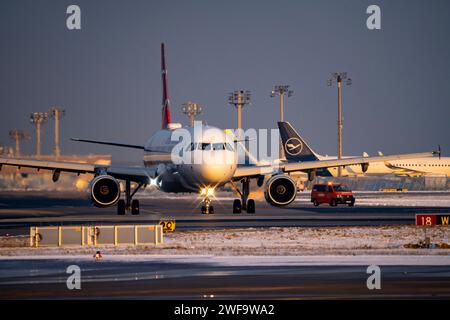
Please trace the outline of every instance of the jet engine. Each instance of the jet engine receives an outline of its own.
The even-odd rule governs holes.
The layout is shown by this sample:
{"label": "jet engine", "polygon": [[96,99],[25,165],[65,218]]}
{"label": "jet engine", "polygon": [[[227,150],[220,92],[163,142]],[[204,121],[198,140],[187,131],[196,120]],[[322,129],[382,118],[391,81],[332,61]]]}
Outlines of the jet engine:
{"label": "jet engine", "polygon": [[363,173],[366,173],[369,167],[369,163],[362,163],[361,165],[361,169]]}
{"label": "jet engine", "polygon": [[106,207],[111,206],[117,203],[120,197],[120,185],[118,181],[114,177],[107,175],[101,175],[94,178],[90,183],[90,192],[91,200],[95,206],[100,207]]}
{"label": "jet engine", "polygon": [[295,200],[297,192],[297,187],[295,182],[287,175],[280,174],[271,177],[266,184],[265,195],[266,200],[272,205],[277,206],[284,206],[289,204]]}

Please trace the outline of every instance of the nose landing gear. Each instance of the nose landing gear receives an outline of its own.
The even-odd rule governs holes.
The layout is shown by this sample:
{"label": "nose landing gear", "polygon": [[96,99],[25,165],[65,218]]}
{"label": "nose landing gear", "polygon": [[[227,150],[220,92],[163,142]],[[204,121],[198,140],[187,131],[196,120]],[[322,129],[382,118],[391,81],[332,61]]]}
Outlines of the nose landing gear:
{"label": "nose landing gear", "polygon": [[207,188],[203,188],[201,191],[201,195],[205,196],[202,202],[201,213],[204,214],[214,214],[214,208],[211,203],[212,203],[212,199],[211,201],[210,196],[212,196],[215,189]]}
{"label": "nose landing gear", "polygon": [[211,201],[209,197],[207,195],[202,202],[201,213],[204,214],[214,214],[214,208],[211,204]]}
{"label": "nose landing gear", "polygon": [[240,196],[241,199],[235,199],[233,202],[233,213],[235,214],[239,214],[243,211],[241,210],[247,211],[248,214],[253,214],[256,212],[256,208],[254,199],[248,199],[248,198],[250,191],[250,179],[248,178],[243,178],[245,179],[241,180],[242,186],[242,191],[232,182],[233,187]]}

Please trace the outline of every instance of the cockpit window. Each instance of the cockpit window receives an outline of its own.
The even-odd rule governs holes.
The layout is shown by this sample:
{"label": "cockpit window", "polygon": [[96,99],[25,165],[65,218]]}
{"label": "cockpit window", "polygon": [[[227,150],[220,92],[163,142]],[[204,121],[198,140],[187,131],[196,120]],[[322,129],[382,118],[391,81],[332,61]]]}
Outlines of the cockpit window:
{"label": "cockpit window", "polygon": [[211,144],[209,143],[199,143],[199,149],[204,150],[211,150]]}
{"label": "cockpit window", "polygon": [[192,151],[196,149],[197,143],[189,143],[191,144],[187,146],[185,150],[188,151]]}
{"label": "cockpit window", "polygon": [[228,143],[198,143],[192,144],[191,142],[191,145],[187,147],[188,149],[192,150],[194,149],[191,149],[192,145],[195,145],[194,148],[195,149],[208,151],[213,150],[224,150],[233,151],[233,150],[232,146]]}
{"label": "cockpit window", "polygon": [[223,143],[214,143],[213,146],[213,150],[225,150],[225,144]]}

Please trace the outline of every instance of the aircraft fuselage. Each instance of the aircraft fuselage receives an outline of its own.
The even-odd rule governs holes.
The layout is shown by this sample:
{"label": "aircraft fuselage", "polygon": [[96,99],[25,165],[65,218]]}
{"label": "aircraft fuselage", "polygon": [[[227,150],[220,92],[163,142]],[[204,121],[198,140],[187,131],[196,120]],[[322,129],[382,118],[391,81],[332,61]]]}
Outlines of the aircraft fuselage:
{"label": "aircraft fuselage", "polygon": [[232,139],[226,135],[224,131],[215,127],[201,125],[194,128],[189,127],[159,130],[149,139],[144,148],[145,153],[143,160],[146,167],[157,169],[157,179],[156,184],[163,192],[199,192],[200,188],[209,187],[215,188],[230,181],[237,167],[237,158]]}

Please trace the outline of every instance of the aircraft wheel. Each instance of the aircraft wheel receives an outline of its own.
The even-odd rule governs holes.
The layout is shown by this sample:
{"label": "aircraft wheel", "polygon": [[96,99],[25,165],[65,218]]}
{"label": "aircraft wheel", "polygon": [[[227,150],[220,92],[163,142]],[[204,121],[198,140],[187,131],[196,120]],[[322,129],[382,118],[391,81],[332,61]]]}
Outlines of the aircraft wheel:
{"label": "aircraft wheel", "polygon": [[255,212],[255,201],[253,199],[249,199],[247,202],[247,213],[250,214],[254,214]]}
{"label": "aircraft wheel", "polygon": [[140,211],[139,200],[132,200],[131,209],[131,214],[134,215],[139,215],[140,213]]}
{"label": "aircraft wheel", "polygon": [[209,208],[209,214],[214,214],[214,208],[215,207],[211,206]]}
{"label": "aircraft wheel", "polygon": [[125,215],[126,209],[125,205],[125,201],[121,199],[121,200],[118,201],[117,208],[117,214],[120,215]]}
{"label": "aircraft wheel", "polygon": [[240,214],[242,210],[242,205],[240,200],[239,199],[235,199],[233,202],[233,214]]}
{"label": "aircraft wheel", "polygon": [[203,214],[207,214],[206,209],[205,205],[204,207],[203,205],[201,208],[201,213]]}

